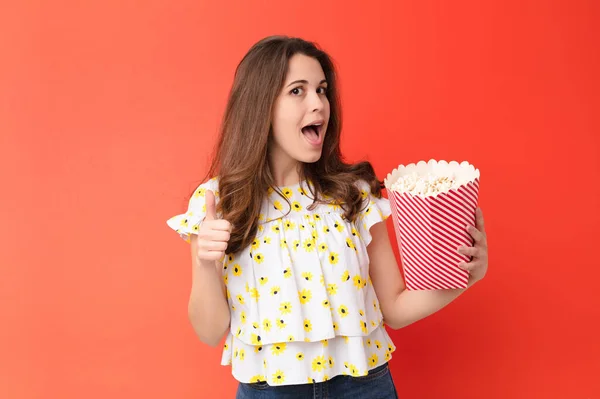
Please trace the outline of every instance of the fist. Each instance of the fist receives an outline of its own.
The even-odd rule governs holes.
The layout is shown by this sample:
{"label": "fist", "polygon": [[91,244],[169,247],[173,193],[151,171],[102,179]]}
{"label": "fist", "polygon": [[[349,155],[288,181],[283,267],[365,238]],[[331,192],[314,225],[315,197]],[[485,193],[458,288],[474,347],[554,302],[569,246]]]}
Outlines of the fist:
{"label": "fist", "polygon": [[216,206],[214,193],[208,189],[205,194],[206,216],[199,228],[196,240],[197,251],[196,256],[200,263],[206,263],[210,261],[217,261],[223,258],[229,242],[231,229],[231,225],[228,221],[218,219],[216,213]]}

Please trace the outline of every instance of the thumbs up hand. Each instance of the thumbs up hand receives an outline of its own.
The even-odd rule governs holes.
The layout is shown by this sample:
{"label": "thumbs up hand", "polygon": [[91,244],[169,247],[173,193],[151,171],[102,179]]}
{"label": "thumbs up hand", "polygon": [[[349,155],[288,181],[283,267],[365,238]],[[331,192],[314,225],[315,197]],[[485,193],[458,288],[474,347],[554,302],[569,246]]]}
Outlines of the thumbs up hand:
{"label": "thumbs up hand", "polygon": [[197,238],[197,257],[200,263],[214,265],[213,261],[221,260],[227,248],[230,237],[231,225],[228,221],[218,219],[216,212],[216,205],[214,193],[208,189],[205,194],[206,214],[205,218],[198,231]]}

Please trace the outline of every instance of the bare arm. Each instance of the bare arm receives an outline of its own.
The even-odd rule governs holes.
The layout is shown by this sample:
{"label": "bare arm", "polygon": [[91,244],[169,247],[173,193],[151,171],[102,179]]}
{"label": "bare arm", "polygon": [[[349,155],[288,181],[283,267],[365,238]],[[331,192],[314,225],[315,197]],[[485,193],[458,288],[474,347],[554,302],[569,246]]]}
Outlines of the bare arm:
{"label": "bare arm", "polygon": [[221,274],[222,266],[219,261],[200,261],[197,256],[198,248],[198,243],[194,234],[191,241],[192,261],[192,284],[188,307],[188,316],[195,332],[201,341],[211,346],[217,346],[229,327],[230,321],[230,315],[228,303],[226,297],[226,289]]}
{"label": "bare arm", "polygon": [[[370,260],[370,274],[382,311],[386,325],[394,329],[403,328],[436,312],[450,303],[465,291],[465,289],[433,290],[429,291],[411,291],[407,290],[390,243],[385,222],[373,225],[371,229],[372,240],[367,248]],[[474,280],[470,280],[468,286],[474,285]]]}
{"label": "bare arm", "polygon": [[192,272],[192,285],[188,307],[188,315],[191,323],[197,335],[201,341],[211,346],[217,346],[230,324],[230,313],[226,295],[226,289],[222,275],[222,265],[220,261],[225,254],[230,237],[231,225],[227,220],[217,220],[214,192],[206,190],[206,216],[198,231],[198,235],[192,235],[191,240]]}

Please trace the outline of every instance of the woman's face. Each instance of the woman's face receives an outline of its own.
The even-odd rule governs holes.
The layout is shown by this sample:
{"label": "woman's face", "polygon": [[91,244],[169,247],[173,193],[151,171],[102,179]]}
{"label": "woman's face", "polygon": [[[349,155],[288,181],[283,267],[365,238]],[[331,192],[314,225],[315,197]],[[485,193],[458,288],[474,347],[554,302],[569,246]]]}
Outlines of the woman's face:
{"label": "woman's face", "polygon": [[287,168],[300,162],[311,163],[318,161],[321,155],[324,139],[327,129],[330,113],[330,105],[326,95],[327,84],[323,70],[319,62],[315,59],[302,54],[295,54],[289,61],[287,75],[282,89],[275,101],[272,122],[272,135],[269,145],[269,155],[274,168]]}

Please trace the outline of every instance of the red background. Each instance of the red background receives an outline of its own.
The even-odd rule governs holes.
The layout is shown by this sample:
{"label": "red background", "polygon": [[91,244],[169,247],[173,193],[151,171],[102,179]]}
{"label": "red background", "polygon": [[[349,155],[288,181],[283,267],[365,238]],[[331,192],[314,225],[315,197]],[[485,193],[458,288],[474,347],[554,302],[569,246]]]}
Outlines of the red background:
{"label": "red background", "polygon": [[482,170],[480,203],[487,222],[490,267],[487,278],[442,311],[391,335],[398,347],[390,366],[401,398],[600,398],[600,372],[597,228],[599,221],[599,77],[598,3],[591,1],[419,1],[351,3],[345,1],[273,2],[107,0],[100,2],[60,1],[4,1],[0,7],[0,178],[2,190],[0,214],[0,398],[232,398],[236,387],[229,368],[218,366],[221,348],[208,348],[197,340],[186,317],[191,272],[188,246],[164,223],[168,217],[185,210],[186,198],[206,169],[236,64],[255,41],[274,33],[297,35],[319,42],[339,64],[344,112],[343,150],[349,160],[370,159],[381,178],[399,164],[426,159],[467,160]]}

